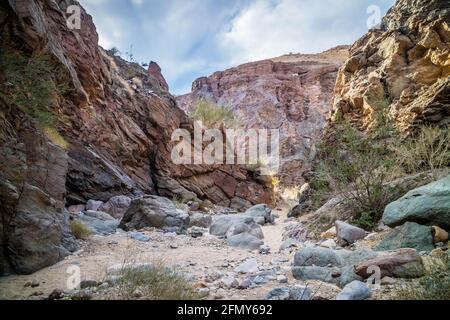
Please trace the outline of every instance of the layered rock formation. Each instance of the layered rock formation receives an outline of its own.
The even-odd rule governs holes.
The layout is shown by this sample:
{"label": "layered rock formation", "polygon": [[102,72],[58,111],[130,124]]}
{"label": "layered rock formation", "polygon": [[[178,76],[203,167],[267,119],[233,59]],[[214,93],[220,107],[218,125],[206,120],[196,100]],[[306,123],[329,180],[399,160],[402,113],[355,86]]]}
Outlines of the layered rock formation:
{"label": "layered rock formation", "polygon": [[350,51],[350,57],[340,70],[335,91],[333,114],[333,120],[347,118],[364,130],[374,125],[381,112],[387,111],[402,132],[422,124],[434,124],[446,127],[450,121],[450,8],[447,0],[398,0],[394,7],[390,9],[379,28],[372,30],[354,44]]}
{"label": "layered rock formation", "polygon": [[9,264],[18,272],[29,273],[58,261],[71,247],[63,205],[77,205],[91,199],[106,201],[113,196],[121,195],[138,196],[146,194],[156,194],[167,196],[181,195],[185,199],[200,198],[224,205],[270,203],[272,199],[272,189],[255,182],[253,173],[236,166],[176,166],[171,160],[171,134],[177,127],[192,130],[193,124],[182,111],[178,109],[157,64],[151,62],[148,72],[136,64],[126,62],[98,47],[98,36],[91,17],[81,8],[81,29],[69,29],[67,9],[69,5],[79,5],[77,1],[29,0],[0,2],[0,20],[1,52],[11,52],[26,59],[43,54],[49,57],[52,76],[60,69],[69,89],[63,94],[55,94],[52,104],[45,108],[55,117],[50,129],[29,116],[34,113],[10,98],[11,84],[2,80],[8,77],[0,70],[1,83],[0,92],[1,101],[0,162],[2,169],[0,176],[0,204],[2,220],[0,224],[0,243],[1,273],[6,272]]}
{"label": "layered rock formation", "polygon": [[232,108],[240,124],[245,128],[266,129],[280,129],[281,168],[279,176],[284,185],[300,185],[304,183],[303,173],[309,170],[311,160],[314,156],[314,146],[321,134],[330,111],[333,91],[338,70],[347,57],[347,46],[335,48],[320,54],[310,55],[294,54],[247,64],[221,72],[217,72],[210,76],[197,79],[193,84],[191,93],[177,98],[178,105],[189,114],[198,99],[205,99],[222,106],[227,106]]}

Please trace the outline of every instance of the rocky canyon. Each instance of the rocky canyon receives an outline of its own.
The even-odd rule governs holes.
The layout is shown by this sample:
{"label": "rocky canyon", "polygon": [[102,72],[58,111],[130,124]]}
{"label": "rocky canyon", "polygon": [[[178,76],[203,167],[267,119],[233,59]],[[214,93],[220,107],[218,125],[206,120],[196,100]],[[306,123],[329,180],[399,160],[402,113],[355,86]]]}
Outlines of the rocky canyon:
{"label": "rocky canyon", "polygon": [[[248,300],[330,300],[447,299],[450,282],[450,170],[450,4],[444,0],[397,0],[380,23],[351,45],[344,44],[316,54],[293,53],[243,64],[193,80],[191,93],[174,96],[158,62],[140,64],[125,58],[115,49],[102,49],[93,17],[75,0],[2,0],[0,10],[0,299],[67,300],[153,300],[157,299]],[[280,171],[267,176],[247,164],[177,164],[173,161],[174,133],[178,128],[195,134],[195,111],[200,101],[231,111],[238,126],[244,129],[277,129],[280,133]],[[80,9],[80,28],[73,28],[68,22],[71,5]],[[68,273],[71,269],[81,273],[77,285],[69,288]],[[197,148],[190,140],[189,149]]]}

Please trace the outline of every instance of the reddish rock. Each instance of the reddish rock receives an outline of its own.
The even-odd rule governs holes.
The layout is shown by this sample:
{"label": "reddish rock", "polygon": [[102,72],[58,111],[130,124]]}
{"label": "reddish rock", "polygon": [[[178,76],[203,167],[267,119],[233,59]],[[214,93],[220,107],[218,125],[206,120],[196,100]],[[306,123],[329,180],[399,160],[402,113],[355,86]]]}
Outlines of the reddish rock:
{"label": "reddish rock", "polygon": [[314,154],[314,146],[321,134],[331,107],[332,96],[338,69],[347,57],[347,47],[339,47],[320,54],[312,55],[295,54],[267,60],[245,64],[222,72],[217,72],[210,76],[197,79],[193,84],[191,93],[177,98],[178,105],[189,114],[198,99],[205,99],[224,106],[231,106],[240,123],[244,128],[280,129],[282,167],[279,175],[284,185],[302,185],[305,181],[301,174],[310,169],[310,164]]}

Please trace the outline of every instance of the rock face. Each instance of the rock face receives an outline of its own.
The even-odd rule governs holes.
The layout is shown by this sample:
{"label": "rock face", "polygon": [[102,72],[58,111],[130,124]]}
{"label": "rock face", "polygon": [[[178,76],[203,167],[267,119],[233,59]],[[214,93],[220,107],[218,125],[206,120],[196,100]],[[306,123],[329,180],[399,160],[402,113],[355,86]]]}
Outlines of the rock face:
{"label": "rock face", "polygon": [[221,72],[217,72],[210,76],[197,79],[193,84],[191,94],[177,97],[178,105],[189,114],[193,106],[198,99],[205,99],[224,106],[230,106],[242,124],[245,128],[274,129],[280,128],[281,171],[279,175],[283,184],[288,185],[301,185],[306,181],[301,175],[309,170],[311,160],[315,155],[314,147],[326,122],[326,118],[329,113],[333,90],[335,83],[338,69],[347,57],[347,47],[338,47],[317,55],[310,55],[294,54],[247,64]]}
{"label": "rock face", "polygon": [[[68,93],[54,95],[52,105],[44,105],[54,120],[50,127],[44,127],[10,97],[3,65],[0,69],[0,123],[0,161],[2,165],[0,176],[2,222],[0,226],[0,274],[9,271],[10,264],[16,272],[29,273],[54,263],[63,257],[65,239],[63,229],[67,230],[63,213],[63,206],[85,204],[89,198],[106,202],[113,197],[122,195],[136,197],[146,194],[157,194],[169,197],[180,195],[187,200],[194,198],[206,199],[225,206],[239,204],[248,207],[261,203],[272,203],[272,189],[257,182],[253,173],[239,166],[176,166],[171,160],[172,143],[171,136],[174,129],[183,128],[193,131],[192,122],[176,105],[158,66],[151,62],[148,71],[136,64],[127,62],[98,46],[98,36],[91,17],[81,8],[81,29],[70,29],[66,22],[68,5],[79,5],[78,1],[28,0],[0,2],[0,53],[13,53],[26,59],[38,53],[48,57],[50,67],[48,71],[54,84],[68,86]],[[54,70],[61,69],[61,77],[57,77]]]}
{"label": "rock face", "polygon": [[167,228],[175,228],[180,233],[186,231],[189,226],[190,219],[188,214],[176,208],[172,201],[166,198],[155,196],[147,196],[139,199],[133,200],[128,210],[120,223],[119,227],[127,231],[130,230],[139,230],[148,227],[154,227],[162,229]]}
{"label": "rock face", "polygon": [[413,190],[409,192],[403,197],[387,206],[383,216],[383,223],[392,227],[401,225],[406,222],[415,222],[432,226],[438,226],[446,230],[450,230],[450,175],[443,179]]}
{"label": "rock face", "polygon": [[436,124],[444,126],[450,123],[449,101],[450,97],[450,66],[449,62],[450,46],[450,11],[447,0],[420,0],[414,1],[398,0],[384,18],[380,28],[373,29],[354,44],[350,50],[350,56],[339,72],[335,92],[333,112],[333,120],[347,118],[362,129],[367,129],[374,125],[382,109],[387,109],[402,131],[421,124]]}

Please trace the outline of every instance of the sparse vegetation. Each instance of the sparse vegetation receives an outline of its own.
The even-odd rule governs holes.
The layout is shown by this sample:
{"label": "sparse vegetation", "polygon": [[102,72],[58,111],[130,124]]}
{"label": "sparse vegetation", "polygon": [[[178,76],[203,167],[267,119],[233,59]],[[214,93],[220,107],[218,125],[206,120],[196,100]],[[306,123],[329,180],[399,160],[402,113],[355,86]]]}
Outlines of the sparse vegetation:
{"label": "sparse vegetation", "polygon": [[51,126],[55,123],[52,109],[55,105],[57,96],[65,94],[68,90],[68,85],[63,71],[58,67],[52,67],[50,56],[43,54],[39,54],[28,57],[21,54],[7,51],[0,56],[0,63],[4,72],[7,88],[7,93],[12,100],[17,105],[34,119],[38,125],[44,126]]}
{"label": "sparse vegetation", "polygon": [[412,281],[398,286],[395,291],[394,298],[398,300],[450,300],[450,258],[449,254],[443,255],[443,262],[436,261],[432,264],[430,273],[418,281]]}
{"label": "sparse vegetation", "polygon": [[77,220],[74,220],[70,222],[70,224],[71,230],[76,239],[83,240],[84,240],[88,239],[91,234],[91,232],[81,221]]}
{"label": "sparse vegetation", "polygon": [[236,119],[233,112],[230,107],[219,106],[202,99],[197,101],[195,105],[191,114],[192,118],[203,123],[207,127],[211,128],[218,127],[223,124],[227,127],[234,127],[236,124]]}
{"label": "sparse vegetation", "polygon": [[353,223],[367,229],[372,229],[382,216],[385,206],[392,201],[396,200],[404,191],[386,187],[387,183],[395,177],[397,164],[389,147],[392,137],[396,135],[388,120],[381,116],[377,121],[378,125],[366,134],[362,134],[348,122],[339,123],[334,129],[334,142],[324,142],[319,148],[319,162],[316,167],[317,177],[311,184],[316,192],[313,196],[313,203],[318,204],[329,198],[331,194],[340,194],[344,197],[346,205],[353,211]]}
{"label": "sparse vegetation", "polygon": [[450,130],[437,127],[426,126],[422,128],[418,134],[396,144],[393,148],[400,165],[404,168],[407,173],[416,173],[429,170],[436,174],[441,169],[450,165]]}
{"label": "sparse vegetation", "polygon": [[148,300],[193,300],[199,298],[196,291],[186,278],[172,269],[167,267],[161,262],[156,262],[151,268],[135,266],[127,264],[123,266],[119,276],[120,278],[118,285],[118,299],[125,300],[134,300],[138,298]]}

